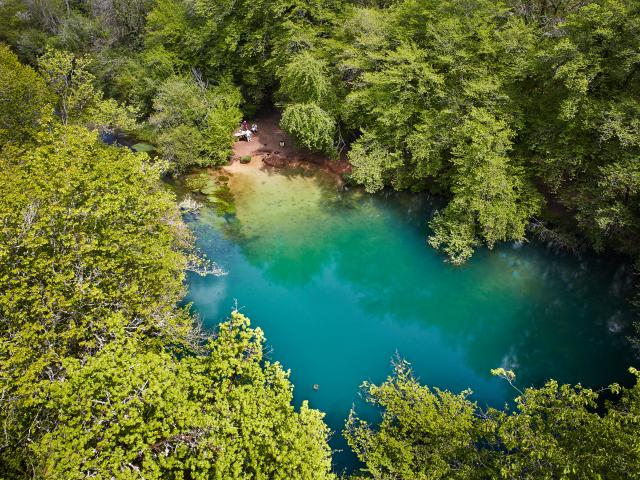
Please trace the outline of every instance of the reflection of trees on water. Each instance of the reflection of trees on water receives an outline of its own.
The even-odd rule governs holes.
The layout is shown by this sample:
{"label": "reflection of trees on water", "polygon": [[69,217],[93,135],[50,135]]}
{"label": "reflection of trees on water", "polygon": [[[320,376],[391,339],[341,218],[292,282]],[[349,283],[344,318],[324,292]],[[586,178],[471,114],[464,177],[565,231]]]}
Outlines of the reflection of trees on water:
{"label": "reflection of trees on water", "polygon": [[624,325],[630,316],[622,297],[627,288],[625,275],[607,263],[606,259],[581,259],[546,251],[542,246],[525,245],[517,249],[505,244],[493,252],[479,251],[468,265],[458,269],[442,263],[443,258],[426,246],[426,221],[434,205],[423,196],[393,194],[383,203],[377,198],[337,190],[328,183],[323,188],[321,203],[297,214],[279,235],[279,224],[266,232],[254,232],[237,221],[227,221],[222,230],[227,241],[237,245],[248,262],[259,269],[270,282],[290,289],[309,285],[327,269],[356,294],[358,306],[372,319],[393,318],[395,322],[417,323],[436,328],[448,345],[463,352],[470,367],[482,377],[488,377],[490,369],[499,366],[516,369],[520,385],[539,384],[551,376],[561,381],[576,382],[584,379],[587,371],[589,382],[608,383],[628,366],[629,357],[623,329],[610,327]]}
{"label": "reflection of trees on water", "polygon": [[[385,223],[397,213],[403,215],[402,223],[408,222],[425,232],[426,221],[432,208],[424,196],[390,193],[395,200],[390,208],[380,208],[380,198],[365,194],[359,189],[344,189],[336,184],[334,178],[328,177],[313,185],[321,190],[320,200],[314,206],[303,205],[301,211],[292,214],[283,225],[274,225],[269,232],[258,232],[252,229],[250,219],[246,224],[236,223],[234,230],[224,228],[241,246],[246,259],[253,265],[264,271],[271,282],[284,286],[297,287],[309,283],[325,269],[352,253],[354,240],[372,237],[369,228],[381,222]],[[312,177],[313,173],[307,169],[287,170],[287,178]],[[380,244],[370,241],[366,248],[373,253],[379,250]],[[421,250],[426,244],[422,237],[420,243]],[[263,214],[269,217],[268,208]],[[375,271],[376,265],[368,265]],[[358,238],[354,239],[354,232]]]}
{"label": "reflection of trees on water", "polygon": [[[458,269],[435,265],[429,256],[411,256],[390,261],[398,266],[391,276],[383,277],[377,269],[365,267],[381,261],[369,251],[355,263],[348,256],[336,264],[339,277],[349,281],[360,294],[358,301],[369,315],[380,317],[390,315],[398,321],[426,323],[436,327],[447,343],[464,352],[470,366],[481,376],[488,376],[491,368],[502,366],[517,369],[521,384],[539,384],[552,376],[560,381],[575,382],[583,380],[586,371],[591,382],[606,383],[615,379],[611,375],[624,373],[630,359],[623,332],[611,332],[608,323],[612,318],[629,320],[630,315],[622,298],[612,296],[607,290],[617,287],[613,273],[606,265],[579,269],[573,259],[554,257],[530,245],[515,254],[504,245],[499,252],[483,253],[468,266]],[[411,277],[416,271],[438,273],[424,282],[394,281]]]}
{"label": "reflection of trees on water", "polygon": [[[303,179],[313,179],[312,187],[319,190],[318,203],[310,203],[303,191],[300,198],[294,198],[284,205],[285,200],[271,200],[259,214],[259,219],[246,218],[242,220],[236,220],[224,228],[226,238],[236,242],[240,246],[247,261],[252,265],[260,269],[271,282],[284,286],[293,287],[308,284],[331,260],[333,249],[332,242],[338,230],[343,227],[339,212],[355,208],[355,203],[349,199],[353,196],[343,194],[342,188],[337,184],[335,178],[328,175],[319,176],[317,171],[304,167],[278,170],[277,175],[292,181]],[[259,188],[254,201],[261,201],[261,192]],[[281,217],[283,209],[289,209],[290,215]],[[274,221],[270,224],[263,223],[275,214]]]}

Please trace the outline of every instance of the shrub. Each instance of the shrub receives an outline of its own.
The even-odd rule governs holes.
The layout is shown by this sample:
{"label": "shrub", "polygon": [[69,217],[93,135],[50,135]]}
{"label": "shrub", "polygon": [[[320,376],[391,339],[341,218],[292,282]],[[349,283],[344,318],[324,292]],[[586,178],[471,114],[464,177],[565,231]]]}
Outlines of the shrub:
{"label": "shrub", "polygon": [[281,124],[282,128],[294,137],[300,145],[313,151],[322,152],[334,156],[336,152],[334,144],[335,122],[331,115],[314,103],[301,103],[287,106],[283,113]]}

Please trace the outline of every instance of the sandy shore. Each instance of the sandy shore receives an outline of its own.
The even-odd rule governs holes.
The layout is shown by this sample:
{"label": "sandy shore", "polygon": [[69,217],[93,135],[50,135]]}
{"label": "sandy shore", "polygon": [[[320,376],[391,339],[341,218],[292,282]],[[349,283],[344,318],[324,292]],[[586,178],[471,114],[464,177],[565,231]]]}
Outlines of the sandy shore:
{"label": "sandy shore", "polygon": [[[305,165],[315,165],[340,176],[351,171],[351,167],[345,159],[334,161],[320,154],[305,151],[296,147],[291,137],[279,127],[280,114],[276,112],[253,119],[247,119],[249,124],[256,123],[258,127],[258,132],[249,143],[243,140],[236,142],[233,146],[233,155],[231,163],[223,168],[232,173],[252,168],[264,168],[265,166],[279,168]],[[240,163],[240,158],[250,155],[251,161],[245,164]],[[280,146],[283,141],[285,146]]]}

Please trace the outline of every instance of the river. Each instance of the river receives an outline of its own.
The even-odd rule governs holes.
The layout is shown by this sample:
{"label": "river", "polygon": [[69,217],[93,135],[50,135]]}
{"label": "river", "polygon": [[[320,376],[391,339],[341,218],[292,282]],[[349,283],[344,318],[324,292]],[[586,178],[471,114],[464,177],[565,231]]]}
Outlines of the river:
{"label": "river", "polygon": [[188,300],[211,330],[228,316],[234,304],[266,333],[270,358],[291,369],[296,407],[304,399],[327,414],[326,421],[335,432],[331,445],[343,451],[334,455],[337,470],[356,465],[340,434],[351,405],[371,416],[357,394],[362,381],[382,382],[391,371],[391,360],[397,355],[409,361],[421,382],[456,392],[470,387],[479,405],[500,407],[514,398],[514,393],[504,382],[490,376],[490,369],[501,366],[515,370],[518,386],[539,385],[549,378],[592,386],[627,380],[626,371],[632,361],[625,339],[632,316],[626,302],[629,274],[623,265],[604,257],[582,258],[552,251],[537,243],[503,244],[490,251],[481,248],[465,267],[453,267],[426,244],[427,222],[435,207],[426,195],[392,194],[372,196],[357,190],[345,191],[327,174],[302,168],[276,171],[237,166],[229,184],[236,198],[236,216],[219,216],[210,207],[187,219],[195,233],[198,247],[229,273],[222,277],[189,276]]}

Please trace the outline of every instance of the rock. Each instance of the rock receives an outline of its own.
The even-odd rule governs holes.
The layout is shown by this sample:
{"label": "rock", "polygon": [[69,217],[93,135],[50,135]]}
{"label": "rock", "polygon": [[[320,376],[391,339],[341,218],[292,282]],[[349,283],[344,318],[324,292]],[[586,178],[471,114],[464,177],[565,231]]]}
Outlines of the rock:
{"label": "rock", "polygon": [[202,205],[188,195],[177,205],[181,210],[186,213],[198,213]]}
{"label": "rock", "polygon": [[348,174],[352,172],[352,167],[347,161],[342,160],[338,161],[330,161],[326,162],[327,168],[335,174],[339,175]]}
{"label": "rock", "polygon": [[277,154],[269,154],[264,156],[262,160],[265,164],[277,168],[284,168],[287,164],[287,159]]}
{"label": "rock", "polygon": [[300,158],[300,161],[314,164],[322,167],[326,164],[330,163],[329,161],[324,158],[320,156],[315,156],[315,155],[308,158]]}

